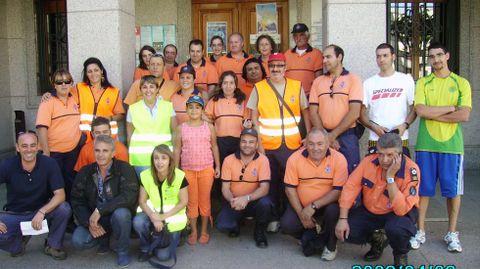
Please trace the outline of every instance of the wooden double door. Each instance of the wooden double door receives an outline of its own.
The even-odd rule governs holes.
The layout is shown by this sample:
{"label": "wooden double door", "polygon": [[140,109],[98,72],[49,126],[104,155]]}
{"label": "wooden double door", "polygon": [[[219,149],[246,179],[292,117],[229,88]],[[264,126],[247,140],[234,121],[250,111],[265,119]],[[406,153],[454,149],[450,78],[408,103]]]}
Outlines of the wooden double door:
{"label": "wooden double door", "polygon": [[[250,34],[257,34],[256,4],[271,3],[276,3],[277,11],[277,18],[278,33],[280,36],[280,43],[278,47],[279,51],[285,51],[289,45],[289,33],[288,0],[282,1],[250,1],[246,0],[242,1],[216,0],[192,0],[192,20],[193,38],[197,38],[202,40],[207,48],[209,44],[207,33],[207,25],[217,22],[226,22],[226,37],[233,32],[240,32],[244,37],[244,50],[252,54],[255,46],[255,41],[250,42]],[[225,45],[227,45],[227,40],[225,39]]]}

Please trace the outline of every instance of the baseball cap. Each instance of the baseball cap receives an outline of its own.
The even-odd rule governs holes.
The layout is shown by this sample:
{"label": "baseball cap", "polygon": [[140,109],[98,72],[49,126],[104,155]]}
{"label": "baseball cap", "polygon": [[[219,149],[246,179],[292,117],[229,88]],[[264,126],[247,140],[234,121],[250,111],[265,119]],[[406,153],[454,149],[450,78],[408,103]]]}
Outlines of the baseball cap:
{"label": "baseball cap", "polygon": [[241,136],[246,135],[250,135],[258,138],[258,134],[256,130],[252,128],[247,128],[243,129],[240,135]]}
{"label": "baseball cap", "polygon": [[193,67],[192,66],[187,64],[188,65],[183,66],[178,73],[179,75],[183,73],[188,73],[192,74],[194,79],[195,79],[196,75],[196,73]]}
{"label": "baseball cap", "polygon": [[190,104],[191,103],[196,103],[202,106],[203,108],[204,106],[204,102],[203,98],[197,95],[192,95],[194,96],[190,96],[186,103],[186,105]]}
{"label": "baseball cap", "polygon": [[291,33],[298,33],[305,32],[309,31],[308,27],[303,23],[298,23],[294,25]]}
{"label": "baseball cap", "polygon": [[282,53],[274,53],[270,54],[270,55],[268,59],[268,62],[275,61],[282,61],[286,62],[286,58],[284,54]]}

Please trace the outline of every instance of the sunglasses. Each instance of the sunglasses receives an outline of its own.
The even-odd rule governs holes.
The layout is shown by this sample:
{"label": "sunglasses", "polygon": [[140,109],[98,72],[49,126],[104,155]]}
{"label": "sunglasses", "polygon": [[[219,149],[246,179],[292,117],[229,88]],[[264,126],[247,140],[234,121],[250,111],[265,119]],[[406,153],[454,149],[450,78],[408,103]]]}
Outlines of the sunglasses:
{"label": "sunglasses", "polygon": [[331,84],[329,90],[330,88],[330,92],[329,94],[332,99],[334,95],[334,84],[336,81],[338,77],[336,77],[336,78],[332,80]]}
{"label": "sunglasses", "polygon": [[65,84],[68,85],[72,83],[72,80],[57,80],[53,83],[55,83],[55,85],[61,85]]}
{"label": "sunglasses", "polygon": [[244,174],[246,169],[246,166],[243,166],[241,170],[241,174],[239,178],[240,181],[243,181]]}

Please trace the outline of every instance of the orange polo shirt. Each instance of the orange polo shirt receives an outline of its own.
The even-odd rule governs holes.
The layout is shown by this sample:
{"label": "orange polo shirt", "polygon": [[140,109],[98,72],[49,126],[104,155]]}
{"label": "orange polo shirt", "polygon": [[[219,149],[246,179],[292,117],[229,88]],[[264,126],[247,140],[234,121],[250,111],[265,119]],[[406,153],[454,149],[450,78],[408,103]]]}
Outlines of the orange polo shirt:
{"label": "orange polo shirt", "polygon": [[263,61],[260,55],[259,58],[257,58],[262,64],[262,65],[264,68],[266,72],[266,78],[270,78],[270,71],[268,65],[268,61]]}
{"label": "orange polo shirt", "polygon": [[[74,167],[74,170],[78,172],[83,167],[89,164],[95,163],[96,161],[94,153],[94,141],[90,141],[83,146],[80,152],[76,163]],[[123,161],[128,162],[128,151],[125,145],[119,141],[115,139],[115,153],[114,157],[119,160]]]}
{"label": "orange polo shirt", "polygon": [[150,71],[147,69],[143,69],[139,67],[136,67],[134,73],[134,77],[133,81],[139,80],[140,79],[144,76],[147,75],[151,75]]}
{"label": "orange polo shirt", "polygon": [[323,67],[323,55],[321,51],[308,45],[307,51],[300,56],[296,51],[296,47],[292,49],[285,51],[286,63],[286,70],[285,77],[301,81],[306,95],[309,95],[312,84],[315,78],[315,72],[320,71]]}
{"label": "orange polo shirt", "polygon": [[362,191],[363,204],[368,211],[374,214],[386,214],[392,212],[399,216],[403,216],[409,212],[414,206],[418,207],[419,201],[418,189],[420,182],[420,171],[416,163],[404,155],[403,155],[400,168],[395,177],[395,183],[399,189],[393,201],[390,203],[386,179],[382,177],[382,169],[379,164],[378,154],[372,154],[365,157],[359,165],[349,177],[344,187],[339,200],[339,206],[342,208],[351,208],[358,194]]}
{"label": "orange polo shirt", "polygon": [[[323,124],[323,127],[327,129],[335,129],[348,112],[350,103],[358,103],[362,104],[363,98],[363,85],[360,77],[344,69],[343,70],[340,76],[334,80],[329,74],[316,78],[313,82],[309,98],[310,106],[314,105],[318,106],[318,113]],[[355,122],[354,124],[350,127],[355,127]],[[333,110],[336,113],[332,113]]]}
{"label": "orange polo shirt", "polygon": [[79,107],[70,93],[66,103],[65,103],[53,93],[51,98],[44,102],[40,103],[37,113],[36,124],[36,128],[43,127],[47,128],[48,147],[51,152],[68,152],[74,149],[78,144],[81,136],[80,123],[80,116]]}
{"label": "orange polo shirt", "polygon": [[[195,86],[202,90],[208,90],[208,86],[213,85],[217,85],[219,81],[219,76],[218,76],[216,68],[204,59],[202,59],[202,64],[198,67],[194,67],[195,72],[196,74],[194,82]],[[174,76],[174,80],[178,82],[179,80],[179,72],[182,67],[186,65],[191,65],[191,60],[186,61],[188,62],[182,64],[177,67]]]}
{"label": "orange polo shirt", "polygon": [[[170,80],[166,80],[164,77],[164,79],[160,84],[160,89],[158,95],[162,96],[163,100],[170,101],[171,97],[180,87],[180,86],[177,82]],[[142,93],[140,87],[140,80],[136,80],[131,86],[124,100],[124,103],[128,105],[132,105],[134,103],[139,101],[143,99]]]}
{"label": "orange polo shirt", "polygon": [[191,95],[185,96],[182,93],[181,89],[176,92],[177,93],[173,94],[170,101],[172,102],[174,110],[175,110],[176,116],[177,125],[180,125],[188,120],[188,116],[186,112],[186,103],[189,97],[195,95],[200,95],[200,91],[196,88],[194,88],[194,90]]}
{"label": "orange polo shirt", "polygon": [[252,160],[246,166],[241,159],[239,150],[237,152],[226,157],[223,163],[222,168],[221,177],[223,182],[230,182],[230,189],[234,197],[244,196],[252,193],[259,187],[260,183],[270,183],[270,168],[268,158],[264,155],[257,152]]}
{"label": "orange polo shirt", "polygon": [[216,65],[218,75],[221,76],[222,73],[226,71],[232,71],[237,75],[238,83],[238,88],[242,89],[244,84],[245,84],[245,81],[242,76],[243,66],[245,63],[250,57],[246,52],[243,52],[243,57],[240,59],[233,58],[230,52],[228,54],[219,58]]}
{"label": "orange polo shirt", "polygon": [[227,98],[223,97],[215,101],[212,99],[207,103],[205,111],[206,115],[212,120],[213,120],[217,137],[224,137],[229,136],[236,137],[240,137],[240,134],[243,129],[243,120],[249,118],[250,116],[249,110],[245,107],[246,103],[245,99],[241,104],[236,104],[236,98]]}
{"label": "orange polo shirt", "polygon": [[308,152],[305,148],[301,148],[291,155],[287,162],[284,181],[286,187],[295,188],[297,189],[298,196],[303,207],[304,207],[321,198],[333,189],[341,191],[348,177],[347,161],[341,153],[333,149],[328,149],[325,157],[318,166],[308,158]]}
{"label": "orange polo shirt", "polygon": [[217,60],[213,57],[213,53],[212,55],[209,56],[211,57],[207,57],[206,60],[206,61],[212,65],[216,68],[216,66]]}
{"label": "orange polo shirt", "polygon": [[255,85],[248,82],[245,82],[245,83],[242,88],[239,89],[241,89],[244,94],[245,92],[246,98],[247,102],[248,101]]}

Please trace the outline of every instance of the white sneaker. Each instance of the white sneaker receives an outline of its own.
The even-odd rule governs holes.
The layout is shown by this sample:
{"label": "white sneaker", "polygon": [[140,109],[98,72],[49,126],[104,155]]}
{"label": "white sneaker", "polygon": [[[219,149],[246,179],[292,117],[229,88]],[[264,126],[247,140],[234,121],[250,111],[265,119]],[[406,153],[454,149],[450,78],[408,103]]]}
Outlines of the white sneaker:
{"label": "white sneaker", "polygon": [[417,230],[417,232],[414,236],[410,238],[410,244],[411,248],[415,250],[420,248],[421,244],[425,243],[426,239],[426,235],[424,231],[422,230]]}
{"label": "white sneaker", "polygon": [[270,221],[267,227],[266,231],[272,233],[277,233],[279,231],[280,223],[279,221],[272,221],[271,223]]}
{"label": "white sneaker", "polygon": [[449,232],[445,235],[444,240],[447,244],[447,248],[449,252],[458,252],[458,253],[462,252],[462,248],[458,237],[459,236],[459,232],[458,231],[456,232]]}
{"label": "white sneaker", "polygon": [[325,246],[321,256],[321,259],[325,261],[333,261],[336,257],[338,248],[336,247],[334,251],[331,251]]}

